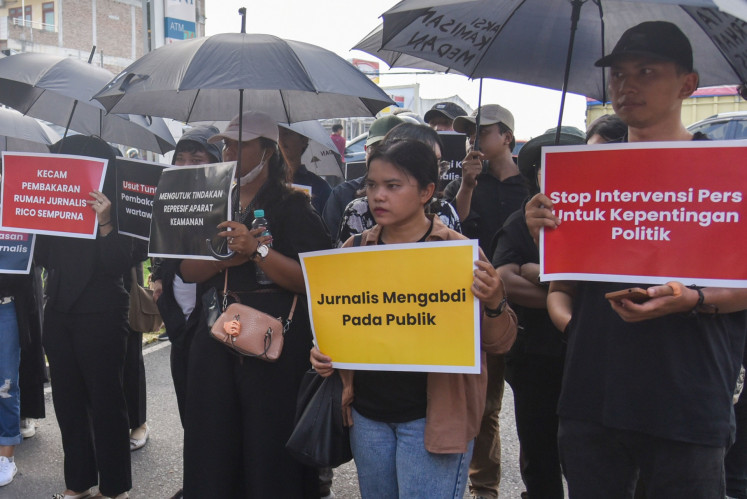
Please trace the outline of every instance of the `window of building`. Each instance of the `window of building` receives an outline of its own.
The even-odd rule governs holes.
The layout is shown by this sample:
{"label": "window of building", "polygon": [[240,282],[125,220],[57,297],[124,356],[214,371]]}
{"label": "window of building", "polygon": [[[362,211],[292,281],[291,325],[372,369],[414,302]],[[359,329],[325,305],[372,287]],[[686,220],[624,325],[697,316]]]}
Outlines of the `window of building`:
{"label": "window of building", "polygon": [[[8,15],[10,19],[22,19],[22,7],[17,7],[15,8],[8,8]],[[25,24],[30,25],[32,18],[32,6],[25,6],[25,20]]]}
{"label": "window of building", "polygon": [[44,29],[48,31],[53,31],[55,23],[54,6],[54,2],[46,2],[42,4],[42,12],[43,16],[42,20]]}

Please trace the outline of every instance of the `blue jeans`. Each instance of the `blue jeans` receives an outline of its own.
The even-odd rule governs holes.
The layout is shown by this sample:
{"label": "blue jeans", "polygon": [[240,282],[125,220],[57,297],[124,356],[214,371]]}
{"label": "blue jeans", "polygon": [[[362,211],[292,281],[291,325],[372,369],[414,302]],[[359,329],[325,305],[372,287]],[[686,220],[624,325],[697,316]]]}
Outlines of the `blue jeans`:
{"label": "blue jeans", "polygon": [[466,487],[468,470],[473,448],[473,442],[469,443],[467,452],[462,454],[437,454],[428,452],[424,446],[425,418],[403,423],[382,423],[365,418],[353,409],[353,425],[350,432],[351,447],[357,469],[360,491],[363,499],[371,498],[380,499],[413,498],[444,499],[462,498]]}
{"label": "blue jeans", "polygon": [[18,386],[20,357],[20,346],[18,326],[16,317],[15,304],[11,302],[0,306],[0,446],[11,446],[19,444],[22,440],[20,432],[20,391]]}

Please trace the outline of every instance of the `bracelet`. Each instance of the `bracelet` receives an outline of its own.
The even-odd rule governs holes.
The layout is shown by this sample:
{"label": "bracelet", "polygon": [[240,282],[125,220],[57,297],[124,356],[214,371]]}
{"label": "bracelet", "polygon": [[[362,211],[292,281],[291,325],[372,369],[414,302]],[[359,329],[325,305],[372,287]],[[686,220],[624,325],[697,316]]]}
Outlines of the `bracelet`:
{"label": "bracelet", "polygon": [[504,311],[506,307],[507,303],[507,297],[504,297],[499,304],[497,308],[493,309],[486,306],[484,306],[484,311],[486,316],[490,318],[495,318],[500,316]]}
{"label": "bracelet", "polygon": [[705,298],[703,291],[702,293],[702,288],[698,286],[692,285],[687,287],[694,290],[698,293],[698,300],[696,305],[686,314],[690,316],[694,316],[698,315],[698,309],[703,305]]}
{"label": "bracelet", "polygon": [[709,315],[713,315],[718,314],[718,307],[714,305],[708,305],[704,304],[705,298],[704,294],[702,290],[703,288],[699,286],[692,285],[687,287],[694,290],[698,293],[698,300],[696,304],[686,315],[693,317],[700,315],[700,309],[705,308],[710,309]]}
{"label": "bracelet", "polygon": [[102,224],[103,223],[99,223],[98,225],[99,227],[103,227],[111,224],[111,218],[110,220]]}

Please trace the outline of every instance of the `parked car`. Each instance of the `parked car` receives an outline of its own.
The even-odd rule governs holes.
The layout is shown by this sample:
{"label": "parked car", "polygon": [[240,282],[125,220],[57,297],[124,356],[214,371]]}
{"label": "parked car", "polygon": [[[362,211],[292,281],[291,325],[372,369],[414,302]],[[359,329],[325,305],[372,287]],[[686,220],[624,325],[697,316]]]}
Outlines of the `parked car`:
{"label": "parked car", "polygon": [[352,139],[347,141],[346,144],[344,159],[345,163],[354,162],[365,161],[365,142],[368,136],[368,132],[363,134],[359,135]]}
{"label": "parked car", "polygon": [[686,128],[692,133],[701,132],[707,135],[710,139],[715,140],[747,139],[747,111],[736,111],[717,114],[695,123]]}

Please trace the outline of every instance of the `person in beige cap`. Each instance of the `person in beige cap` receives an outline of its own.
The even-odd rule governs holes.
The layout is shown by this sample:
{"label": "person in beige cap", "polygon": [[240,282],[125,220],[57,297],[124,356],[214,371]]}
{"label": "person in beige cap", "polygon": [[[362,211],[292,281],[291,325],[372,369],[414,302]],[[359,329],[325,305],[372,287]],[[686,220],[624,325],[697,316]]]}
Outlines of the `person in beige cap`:
{"label": "person in beige cap", "polygon": [[[313,345],[305,299],[297,302],[280,358],[274,363],[238,355],[210,337],[207,319],[204,312],[193,339],[189,357],[184,435],[184,498],[319,497],[319,487],[316,469],[303,466],[285,450],[285,444],[293,428],[298,387],[309,364],[308,352]],[[242,140],[239,149],[238,134],[239,117],[234,118],[223,133],[210,137],[209,142],[224,141],[223,160],[232,161],[241,156],[240,177],[240,215],[237,220],[220,223],[217,237],[225,237],[234,256],[227,260],[184,260],[180,268],[183,279],[188,282],[199,282],[201,290],[219,289],[219,303],[226,283],[231,298],[276,317],[288,318],[296,295],[305,293],[305,285],[297,253],[330,248],[329,237],[319,216],[312,208],[307,194],[288,187],[286,173],[277,148],[278,127],[269,116],[258,112],[247,112],[242,115]],[[272,236],[261,236],[263,229],[250,229],[256,210],[263,210]],[[257,266],[272,280],[272,284],[260,284],[256,275]]]}
{"label": "person in beige cap", "polygon": [[[468,237],[478,240],[481,248],[490,258],[493,253],[493,238],[510,214],[520,208],[528,193],[526,184],[512,158],[512,150],[515,144],[514,131],[514,116],[505,108],[495,104],[483,106],[468,116],[458,116],[453,123],[454,130],[468,136],[468,152],[462,163],[462,178],[452,181],[444,190],[444,198],[455,206],[462,222],[462,232]],[[499,416],[502,402],[504,382],[504,356],[487,355],[488,377],[488,395],[479,434],[475,441],[473,457],[470,466],[470,491],[474,497],[497,498],[500,479],[500,447]],[[480,112],[480,126],[477,132],[476,116]],[[474,146],[479,132],[478,151]]]}

